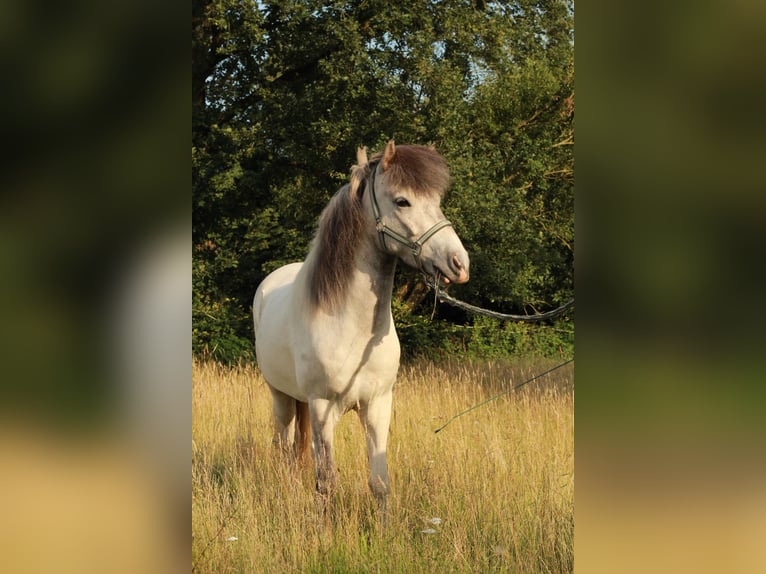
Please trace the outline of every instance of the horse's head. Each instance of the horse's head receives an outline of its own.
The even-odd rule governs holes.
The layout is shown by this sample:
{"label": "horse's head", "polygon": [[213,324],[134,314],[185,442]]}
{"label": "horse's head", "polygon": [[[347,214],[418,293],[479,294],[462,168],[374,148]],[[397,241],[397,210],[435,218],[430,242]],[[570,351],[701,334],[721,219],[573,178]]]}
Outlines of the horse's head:
{"label": "horse's head", "polygon": [[[442,278],[445,283],[466,283],[469,278],[469,256],[449,221],[444,216],[440,207],[441,198],[449,183],[449,171],[443,158],[432,147],[401,145],[396,147],[392,139],[387,145],[384,151],[372,157],[367,178],[368,184],[369,205],[376,224],[379,248],[398,257],[406,263],[436,278]],[[360,164],[367,164],[366,151],[360,150],[357,155]],[[352,174],[352,193],[354,189],[354,178]]]}

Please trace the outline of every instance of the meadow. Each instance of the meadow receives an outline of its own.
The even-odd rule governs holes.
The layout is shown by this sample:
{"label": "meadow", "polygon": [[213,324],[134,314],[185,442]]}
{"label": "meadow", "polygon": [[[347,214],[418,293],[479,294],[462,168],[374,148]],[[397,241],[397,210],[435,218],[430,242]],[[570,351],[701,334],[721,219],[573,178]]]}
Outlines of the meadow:
{"label": "meadow", "polygon": [[295,467],[272,447],[271,399],[264,380],[254,366],[225,367],[215,363],[193,363],[192,526],[192,567],[197,573],[382,572],[569,572],[573,571],[574,497],[573,370],[571,365],[473,410],[449,423],[438,435],[433,432],[456,414],[557,364],[554,360],[520,359],[516,361],[457,361],[412,363],[401,367],[395,391],[388,452],[392,491],[388,523],[381,529],[374,500],[368,488],[363,431],[355,413],[346,413],[336,428],[335,443],[339,480],[330,516],[325,518],[314,493],[312,463]]}

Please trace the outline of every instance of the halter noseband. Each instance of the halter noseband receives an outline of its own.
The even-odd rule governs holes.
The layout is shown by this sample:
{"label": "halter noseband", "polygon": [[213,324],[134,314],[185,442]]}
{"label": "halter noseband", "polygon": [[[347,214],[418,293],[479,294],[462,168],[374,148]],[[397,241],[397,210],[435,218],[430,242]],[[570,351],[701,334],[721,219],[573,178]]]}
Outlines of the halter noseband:
{"label": "halter noseband", "polygon": [[416,260],[418,260],[423,246],[425,242],[442,229],[453,224],[445,218],[438,222],[425,232],[414,242],[387,226],[382,219],[375,192],[375,176],[377,172],[378,164],[376,164],[369,177],[369,184],[372,207],[380,242],[384,251],[388,251],[385,241],[386,235],[398,242],[410,248]]}

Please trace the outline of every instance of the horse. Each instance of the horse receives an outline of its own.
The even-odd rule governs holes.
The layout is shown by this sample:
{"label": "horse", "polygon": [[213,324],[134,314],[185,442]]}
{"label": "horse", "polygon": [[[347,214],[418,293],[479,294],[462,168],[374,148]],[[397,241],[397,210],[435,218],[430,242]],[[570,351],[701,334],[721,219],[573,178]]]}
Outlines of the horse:
{"label": "horse", "polygon": [[311,439],[317,492],[327,503],[338,481],[333,459],[333,430],[341,416],[351,410],[356,411],[365,431],[370,487],[385,522],[390,486],[386,455],[393,389],[399,367],[400,347],[390,307],[396,266],[398,259],[445,284],[469,281],[469,257],[451,223],[444,216],[439,205],[449,183],[449,171],[445,160],[432,146],[396,145],[393,140],[368,160],[366,147],[357,149],[357,164],[352,167],[349,181],[337,191],[320,215],[317,231],[304,262],[287,264],[270,273],[257,288],[253,302],[256,360],[272,395],[274,418],[274,443],[292,457],[305,457]]}

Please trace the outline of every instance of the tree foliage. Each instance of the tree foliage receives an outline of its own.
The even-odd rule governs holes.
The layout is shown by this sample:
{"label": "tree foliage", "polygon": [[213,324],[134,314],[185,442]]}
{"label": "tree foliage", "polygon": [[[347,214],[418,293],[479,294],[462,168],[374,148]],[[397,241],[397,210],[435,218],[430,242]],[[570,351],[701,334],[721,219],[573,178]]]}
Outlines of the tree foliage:
{"label": "tree foliage", "polygon": [[[275,0],[194,0],[192,21],[193,109],[192,136],[194,277],[194,351],[206,350],[223,359],[237,359],[251,346],[250,304],[256,287],[266,274],[282,264],[304,258],[322,207],[345,181],[359,144],[378,150],[391,136],[401,143],[434,144],[449,162],[454,182],[443,207],[472,256],[472,279],[453,293],[473,303],[513,314],[548,308],[570,298],[573,290],[573,2],[565,0],[487,2],[480,0],[417,0],[394,7],[379,0]],[[473,318],[442,308],[431,323],[431,298],[413,272],[398,274],[394,310],[408,352],[425,351],[428,345],[453,350],[470,335],[453,325],[471,325]]]}

